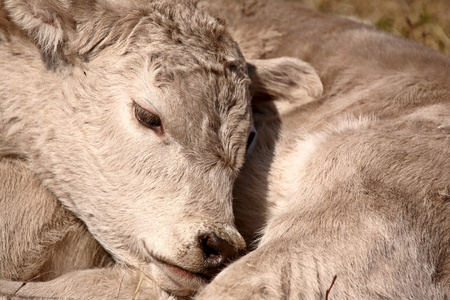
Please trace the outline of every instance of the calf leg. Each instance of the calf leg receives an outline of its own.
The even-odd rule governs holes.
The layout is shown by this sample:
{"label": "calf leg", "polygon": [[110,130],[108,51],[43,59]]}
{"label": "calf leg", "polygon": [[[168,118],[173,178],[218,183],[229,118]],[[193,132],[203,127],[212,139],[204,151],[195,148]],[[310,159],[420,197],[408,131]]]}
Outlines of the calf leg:
{"label": "calf leg", "polygon": [[52,194],[42,186],[28,169],[23,161],[17,159],[1,158],[0,163],[0,231],[2,235],[0,243],[0,279],[15,280],[27,280],[34,278],[41,280],[49,280],[69,271],[97,267],[112,265],[112,259],[89,233],[83,223],[63,208]]}
{"label": "calf leg", "polygon": [[128,300],[133,299],[176,299],[163,291],[141,271],[129,268],[116,266],[116,267],[75,271],[63,275],[50,281],[44,282],[31,282],[25,283],[0,280],[0,298],[3,297],[7,299],[46,299],[50,298],[65,299],[124,299]]}

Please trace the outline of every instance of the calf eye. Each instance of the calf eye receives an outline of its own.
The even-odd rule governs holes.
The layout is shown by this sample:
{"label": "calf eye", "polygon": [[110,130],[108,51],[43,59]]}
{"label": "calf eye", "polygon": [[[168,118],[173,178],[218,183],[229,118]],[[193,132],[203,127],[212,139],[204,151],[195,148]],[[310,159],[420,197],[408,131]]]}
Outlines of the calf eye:
{"label": "calf eye", "polygon": [[254,126],[252,125],[247,142],[246,151],[246,155],[250,154],[253,150],[256,144],[257,134],[257,132]]}
{"label": "calf eye", "polygon": [[162,135],[163,133],[162,125],[161,120],[159,116],[145,109],[136,103],[134,103],[134,111],[136,119],[144,126],[151,129],[157,133],[158,135]]}

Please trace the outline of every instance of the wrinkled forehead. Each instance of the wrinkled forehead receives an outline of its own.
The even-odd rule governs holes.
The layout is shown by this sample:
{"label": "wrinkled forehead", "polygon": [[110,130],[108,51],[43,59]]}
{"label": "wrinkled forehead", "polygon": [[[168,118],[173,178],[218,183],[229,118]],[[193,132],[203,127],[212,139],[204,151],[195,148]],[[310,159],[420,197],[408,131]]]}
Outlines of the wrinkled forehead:
{"label": "wrinkled forehead", "polygon": [[175,16],[170,16],[168,24],[162,24],[162,19],[155,23],[154,19],[142,21],[134,30],[134,35],[129,51],[139,54],[136,63],[141,65],[137,81],[140,86],[137,90],[144,91],[141,96],[161,118],[165,132],[185,148],[198,152],[202,152],[212,161],[218,158],[228,165],[236,166],[237,157],[243,154],[250,124],[250,98],[248,90],[249,81],[245,61],[236,44],[219,21],[208,16],[194,14],[189,22],[172,22]]}
{"label": "wrinkled forehead", "polygon": [[221,63],[198,56],[180,54],[174,59],[169,58],[170,50],[166,50],[165,55],[159,54],[157,58],[153,57],[148,64],[148,73],[147,82],[143,82],[150,90],[147,95],[152,95],[146,100],[160,116],[165,132],[185,149],[189,149],[195,152],[197,157],[201,152],[203,159],[211,161],[222,160],[225,165],[235,166],[239,150],[246,142],[251,117],[250,100],[248,89],[249,82],[244,61],[236,58],[226,63]]}
{"label": "wrinkled forehead", "polygon": [[249,83],[246,64],[237,44],[231,37],[223,21],[210,16],[190,1],[169,2],[153,3],[152,12],[142,17],[133,29],[128,46],[128,52],[134,52],[139,54],[137,64],[144,62],[145,71],[149,72],[153,85],[167,94],[168,91],[173,94],[173,101],[192,107],[200,104],[199,108],[222,109],[222,105],[228,107],[236,101],[249,101],[242,95],[236,100],[236,92],[243,93]]}
{"label": "wrinkled forehead", "polygon": [[173,129],[173,134],[184,134],[187,129],[190,136],[178,136],[178,140],[188,140],[201,137],[196,134],[206,135],[210,130],[210,134],[215,135],[222,129],[232,130],[232,124],[239,121],[248,122],[250,118],[250,104],[248,88],[249,81],[244,68],[238,61],[234,66],[217,65],[212,67],[203,65],[193,64],[189,67],[183,66],[179,68],[172,66],[168,66],[169,80],[162,74],[155,84],[165,97],[159,104],[166,113],[164,117],[171,120],[166,126]]}

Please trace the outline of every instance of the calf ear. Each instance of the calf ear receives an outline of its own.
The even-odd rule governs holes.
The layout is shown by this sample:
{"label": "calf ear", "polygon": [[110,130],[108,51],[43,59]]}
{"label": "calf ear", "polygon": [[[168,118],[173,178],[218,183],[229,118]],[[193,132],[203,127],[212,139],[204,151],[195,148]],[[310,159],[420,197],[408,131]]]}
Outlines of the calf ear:
{"label": "calf ear", "polygon": [[[41,52],[46,63],[49,68],[56,69],[58,65],[68,62],[74,64],[76,60],[88,61],[94,58],[105,48],[114,44],[126,44],[126,36],[139,21],[138,17],[129,22],[116,22],[128,11],[128,1],[71,0],[4,0],[3,4],[13,22],[26,33],[35,43]],[[128,13],[142,13],[138,10],[131,8]]]}
{"label": "calf ear", "polygon": [[52,0],[6,0],[2,3],[8,12],[10,18],[17,26],[28,34],[28,35],[36,44],[48,65],[52,65],[62,58],[62,47],[65,41],[67,41],[69,35],[73,34],[75,25],[69,14],[71,1],[67,0],[62,0],[58,1]]}
{"label": "calf ear", "polygon": [[301,60],[294,58],[283,57],[272,59],[247,60],[248,70],[251,81],[250,90],[253,96],[253,102],[268,100],[283,100],[300,104],[304,104],[312,101],[320,97],[323,91],[323,85],[317,73],[313,67],[307,63]]}

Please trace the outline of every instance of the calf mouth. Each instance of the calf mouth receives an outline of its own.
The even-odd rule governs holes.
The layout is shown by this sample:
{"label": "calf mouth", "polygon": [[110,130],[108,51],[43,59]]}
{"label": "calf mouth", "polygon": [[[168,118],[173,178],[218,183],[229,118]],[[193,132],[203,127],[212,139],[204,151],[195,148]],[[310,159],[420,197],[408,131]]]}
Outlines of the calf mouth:
{"label": "calf mouth", "polygon": [[212,280],[212,276],[207,275],[207,274],[190,271],[181,267],[164,260],[153,257],[155,264],[164,274],[169,279],[178,286],[183,289],[191,290],[194,292],[207,284]]}

